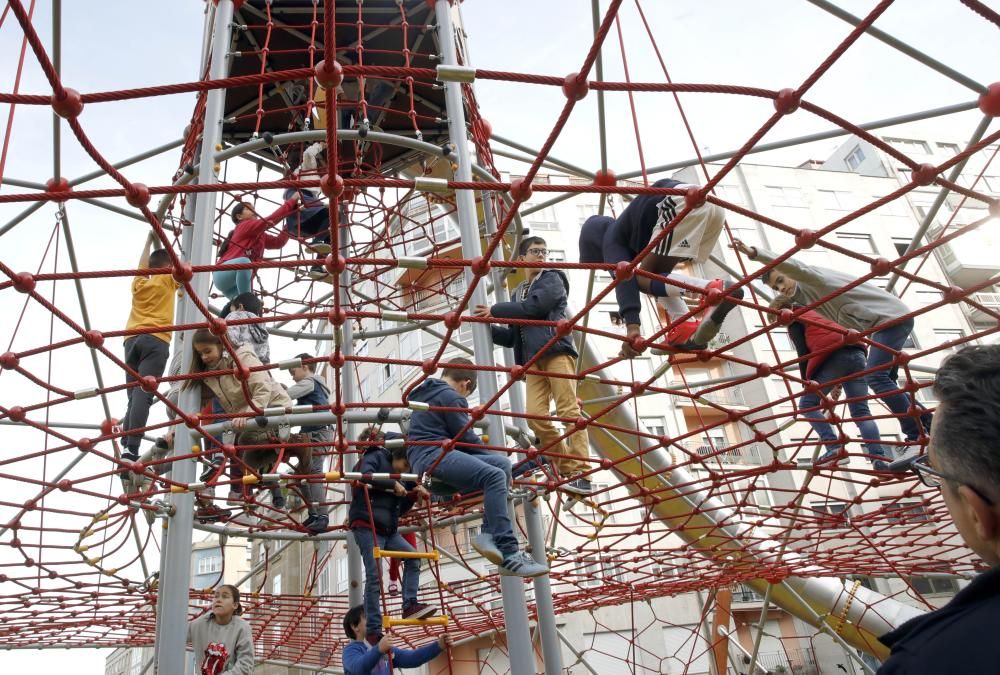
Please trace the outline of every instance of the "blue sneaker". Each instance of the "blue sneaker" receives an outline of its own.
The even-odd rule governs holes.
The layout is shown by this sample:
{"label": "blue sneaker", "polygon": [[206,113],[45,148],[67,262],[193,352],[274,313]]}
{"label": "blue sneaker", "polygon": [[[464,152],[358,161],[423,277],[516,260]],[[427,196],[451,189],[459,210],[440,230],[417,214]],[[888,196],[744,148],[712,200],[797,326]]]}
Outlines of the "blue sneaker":
{"label": "blue sneaker", "polygon": [[814,462],[814,466],[826,465],[835,466],[846,466],[849,462],[849,458],[843,448],[834,448],[828,450],[819,456]]}
{"label": "blue sneaker", "polygon": [[471,545],[478,553],[491,562],[498,565],[502,563],[503,559],[503,555],[496,545],[492,535],[487,533],[481,533],[476,536]]}

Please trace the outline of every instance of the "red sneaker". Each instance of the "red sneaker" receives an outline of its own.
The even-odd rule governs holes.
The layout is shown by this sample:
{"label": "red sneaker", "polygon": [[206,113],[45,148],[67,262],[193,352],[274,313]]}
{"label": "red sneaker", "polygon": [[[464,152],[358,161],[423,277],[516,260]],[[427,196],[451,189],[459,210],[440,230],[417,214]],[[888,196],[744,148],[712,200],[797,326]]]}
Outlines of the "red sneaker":
{"label": "red sneaker", "polygon": [[699,300],[699,311],[703,310],[709,307],[708,301],[708,292],[712,290],[719,290],[720,292],[725,290],[725,282],[721,279],[713,279],[708,284],[706,288],[706,294],[702,295]]}
{"label": "red sneaker", "polygon": [[682,345],[690,340],[691,337],[700,325],[700,321],[694,319],[690,319],[674,326],[668,333],[667,338],[667,343],[673,346]]}

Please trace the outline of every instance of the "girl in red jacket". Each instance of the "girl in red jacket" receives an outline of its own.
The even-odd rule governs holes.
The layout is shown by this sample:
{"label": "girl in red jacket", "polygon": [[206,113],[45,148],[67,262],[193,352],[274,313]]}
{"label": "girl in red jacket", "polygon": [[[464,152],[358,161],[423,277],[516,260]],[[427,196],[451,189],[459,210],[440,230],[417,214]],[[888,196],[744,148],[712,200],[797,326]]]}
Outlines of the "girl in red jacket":
{"label": "girl in red jacket", "polygon": [[[789,326],[789,335],[800,357],[799,366],[802,380],[819,382],[822,394],[827,394],[835,387],[825,384],[867,370],[866,351],[862,345],[843,345],[844,328],[810,310],[801,314]],[[890,458],[881,443],[878,425],[873,421],[867,400],[868,388],[863,374],[837,385],[843,388],[851,417],[865,442],[864,446],[876,470],[887,470]],[[816,461],[817,465],[834,460],[837,465],[847,464],[848,459],[843,446],[820,406],[820,391],[805,392],[798,403],[801,416],[807,418],[826,449]],[[780,296],[771,305],[775,310],[791,305],[787,298]]]}
{"label": "girl in red jacket", "polygon": [[[277,235],[267,234],[266,230],[285,218],[297,209],[300,201],[300,196],[296,193],[284,202],[279,209],[267,217],[260,217],[248,203],[241,202],[234,207],[231,214],[235,227],[220,245],[220,256],[215,264],[222,265],[256,262],[262,260],[265,249],[281,249],[289,239],[289,233],[282,228]],[[238,295],[250,292],[254,272],[250,269],[232,270],[220,269],[213,272],[213,284],[230,300],[234,300]]]}

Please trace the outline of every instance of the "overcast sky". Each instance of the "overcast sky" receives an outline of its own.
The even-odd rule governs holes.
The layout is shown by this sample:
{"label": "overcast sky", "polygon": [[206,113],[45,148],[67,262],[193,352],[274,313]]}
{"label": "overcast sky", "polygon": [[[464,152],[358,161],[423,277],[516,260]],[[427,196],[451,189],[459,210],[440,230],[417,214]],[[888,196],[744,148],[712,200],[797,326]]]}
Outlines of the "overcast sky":
{"label": "overcast sky", "polygon": [[[804,0],[642,1],[641,5],[672,81],[743,85],[768,88],[797,87],[850,32],[850,26]],[[168,4],[138,0],[64,1],[63,82],[83,93],[193,80],[197,75],[203,11],[201,0],[173,0]],[[482,68],[563,76],[578,69],[592,40],[589,0],[470,0],[462,6],[472,65]],[[973,100],[972,92],[869,37],[863,37],[808,93],[806,99],[857,123]],[[898,0],[875,25],[983,84],[996,80],[1000,51],[995,29],[955,0]],[[178,138],[190,118],[194,96],[178,95],[146,100],[88,105],[80,121],[103,156],[115,161]],[[545,141],[565,100],[559,89],[482,81],[476,84],[479,104],[496,133],[536,148]],[[770,101],[725,95],[686,94],[680,97],[698,147],[715,153],[739,147],[773,112]],[[134,268],[146,231],[142,224],[75,201],[68,210],[82,269]],[[634,97],[642,152],[649,166],[693,157],[693,148],[672,95],[658,92]],[[48,108],[23,106],[16,110],[5,176],[44,183],[52,174],[51,116]],[[1,240],[0,257],[14,270],[37,270],[55,223],[55,207],[47,205]],[[591,170],[599,168],[596,97],[592,92],[577,108],[551,154]],[[662,82],[666,79],[633,1],[625,1],[621,14],[627,64],[632,81]],[[639,151],[627,94],[608,94],[609,166],[620,173],[639,169]],[[122,279],[84,283],[95,327],[107,330],[123,328],[128,312],[128,283]],[[103,653],[85,650],[37,654],[0,652],[4,670],[70,667],[81,673],[103,672]],[[59,352],[51,364],[63,387],[93,386],[93,375],[84,349]],[[10,15],[0,29],[1,91],[11,91],[22,34]],[[970,112],[919,126],[920,133],[960,142],[969,137],[980,116]],[[125,170],[130,180],[156,185],[168,184],[177,164],[177,151]],[[49,314],[30,305],[14,342],[15,350],[37,345],[48,338]],[[801,111],[780,121],[764,142],[830,129],[829,123]],[[828,156],[842,141],[832,140],[751,159],[763,163],[792,163]],[[0,335],[0,351],[6,351],[25,298],[8,290],[0,295],[0,315],[6,317]],[[63,174],[76,176],[96,168],[63,127]],[[620,43],[614,27],[605,44],[605,79],[624,80]],[[23,93],[50,93],[29,49],[20,88]],[[58,408],[59,418],[98,423],[103,415],[93,401]],[[37,450],[43,442],[40,436],[2,428],[0,447],[7,450],[22,442]],[[0,405],[24,403],[25,389],[0,375]],[[60,284],[55,303],[76,320],[81,316],[70,286]],[[50,46],[50,1],[40,1],[34,18],[45,43]],[[862,15],[877,3],[870,0],[840,0],[839,5]],[[20,205],[1,205],[0,226],[22,210]],[[29,364],[35,372],[44,372],[47,357],[38,356]],[[52,332],[57,340],[71,334],[57,324]],[[0,107],[0,128],[7,129],[7,107]],[[67,269],[63,242],[58,269]],[[89,185],[112,186],[105,178]],[[51,255],[42,267],[51,271]],[[0,523],[10,513],[0,509]]]}

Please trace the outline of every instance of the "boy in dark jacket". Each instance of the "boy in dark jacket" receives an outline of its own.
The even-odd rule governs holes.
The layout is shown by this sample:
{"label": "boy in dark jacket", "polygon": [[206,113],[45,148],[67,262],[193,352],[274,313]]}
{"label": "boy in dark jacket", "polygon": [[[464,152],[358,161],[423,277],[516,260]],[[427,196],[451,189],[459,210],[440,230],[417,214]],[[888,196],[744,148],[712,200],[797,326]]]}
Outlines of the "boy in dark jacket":
{"label": "boy in dark jacket", "polygon": [[[556,461],[560,473],[571,480],[562,485],[563,489],[578,494],[592,493],[592,483],[581,475],[589,470],[588,436],[584,430],[571,433],[566,443],[559,439],[561,435],[548,417],[553,400],[558,418],[574,421],[581,416],[575,379],[526,374],[527,403],[528,425],[538,438],[539,446],[561,456]],[[479,318],[528,319],[559,321],[568,318],[567,305],[569,282],[563,271],[530,267],[525,269],[527,279],[515,288],[510,302],[498,303],[492,306],[478,305],[473,314]],[[552,326],[508,326],[490,325],[494,343],[513,349],[515,362],[522,366],[533,358],[556,333]],[[538,358],[529,369],[561,375],[576,376],[576,352],[571,334],[561,337]],[[539,237],[527,237],[520,243],[518,260],[531,263],[544,262],[548,253],[545,240]]]}
{"label": "boy in dark jacket", "polygon": [[[317,406],[321,408],[329,405],[329,389],[321,377],[315,374],[315,365],[311,363],[304,363],[299,366],[291,368],[290,372],[296,383],[287,389],[289,397],[296,400],[297,405],[306,405]],[[309,470],[311,474],[324,474],[324,457],[332,451],[333,436],[329,425],[309,425],[300,427],[300,432],[305,435],[310,443],[321,444],[312,446]],[[307,529],[316,533],[325,531],[329,525],[328,507],[323,504],[325,496],[325,482],[310,482],[309,490],[308,518],[301,524]],[[311,354],[298,354],[297,359],[311,359]]]}
{"label": "boy in dark jacket", "polygon": [[[836,434],[820,408],[820,393],[828,395],[833,388],[825,383],[865,371],[866,365],[866,352],[862,345],[844,345],[842,327],[812,311],[806,311],[789,325],[789,335],[800,358],[799,365],[801,378],[806,381],[812,380],[821,385],[821,392],[809,391],[800,398],[799,407],[801,415],[807,418],[826,449],[815,462],[819,464],[835,459],[838,465],[847,464],[847,458]],[[878,426],[872,419],[867,399],[867,386],[862,376],[844,382],[840,385],[848,400],[848,409],[865,443],[865,448],[876,470],[887,471],[890,458],[881,444]],[[774,310],[791,306],[791,301],[780,295],[771,305]]]}
{"label": "boy in dark jacket", "polygon": [[[469,427],[460,437],[459,433],[470,421],[466,397],[476,391],[476,371],[463,367],[474,365],[467,358],[453,358],[443,371],[441,379],[429,378],[409,394],[408,401],[425,403],[432,408],[446,408],[452,410],[413,410],[407,439],[409,462],[415,474],[428,473],[463,493],[481,490],[484,496],[483,532],[475,538],[473,546],[480,554],[498,566],[501,575],[531,577],[547,573],[547,568],[519,550],[508,511],[508,486],[511,480],[511,463],[506,456],[481,448],[481,441]],[[446,441],[455,442],[446,453],[442,445]]]}
{"label": "boy in dark jacket", "polygon": [[[405,484],[388,476],[409,472],[405,446],[397,447],[391,452],[380,445],[369,445],[353,471],[372,476],[361,480],[369,487],[360,487],[354,490],[348,516],[351,532],[358,546],[366,571],[364,595],[364,610],[367,617],[367,637],[373,645],[381,638],[382,619],[380,605],[380,561],[374,557],[374,547],[390,551],[412,552],[416,550],[398,532],[398,519],[411,509],[416,497],[430,498],[426,489],[413,483]],[[437,612],[435,608],[417,601],[419,586],[420,559],[405,559],[403,577],[403,619],[422,619],[433,615]],[[369,430],[365,430],[362,440],[367,441],[371,436]]]}
{"label": "boy in dark jacket", "polygon": [[351,641],[345,647],[342,653],[343,668],[345,675],[391,675],[389,657],[393,668],[417,668],[434,659],[451,645],[450,635],[443,634],[435,641],[414,650],[407,650],[394,647],[392,637],[387,635],[382,637],[375,643],[370,645],[365,642],[366,618],[364,606],[360,605],[354,607],[345,615],[343,623],[346,635]]}
{"label": "boy in dark jacket", "polygon": [[[724,228],[725,211],[720,207],[707,201],[691,210],[680,222],[670,226],[679,211],[684,209],[684,197],[677,195],[638,195],[616,219],[604,216],[592,216],[582,225],[579,243],[580,262],[617,264],[634,260],[663,230],[668,230],[652,250],[643,256],[639,269],[666,277],[670,284],[639,275],[617,283],[615,290],[621,315],[626,325],[628,339],[640,337],[640,291],[655,296],[672,321],[690,312],[682,297],[692,288],[726,290],[730,284],[719,279],[709,281],[671,272],[677,264],[687,260],[706,262]],[[667,343],[687,349],[702,349],[717,334],[725,317],[736,305],[725,300],[719,304],[705,321],[689,320],[674,326],[667,335]],[[672,179],[661,179],[651,187],[687,190],[698,188]],[[626,340],[622,345],[621,355],[631,359],[640,353]],[[738,299],[743,297],[742,289],[736,289],[729,296]]]}

